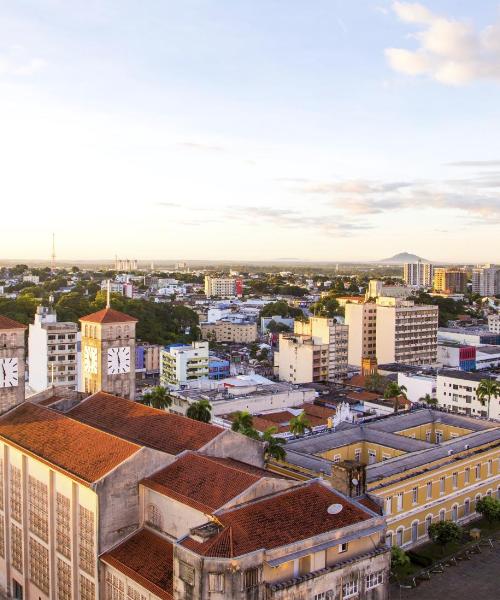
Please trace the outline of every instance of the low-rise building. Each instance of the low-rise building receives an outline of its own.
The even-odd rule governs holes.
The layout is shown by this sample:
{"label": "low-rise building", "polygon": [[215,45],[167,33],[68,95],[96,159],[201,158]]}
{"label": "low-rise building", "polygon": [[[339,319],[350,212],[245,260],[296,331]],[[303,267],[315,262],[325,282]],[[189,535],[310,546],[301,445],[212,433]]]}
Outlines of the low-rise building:
{"label": "low-rise building", "polygon": [[177,387],[186,385],[191,381],[203,378],[208,378],[209,374],[209,346],[208,342],[193,342],[191,345],[175,344],[163,348],[160,353],[160,380],[162,385],[166,387]]}
{"label": "low-rise building", "polygon": [[139,376],[147,377],[159,375],[160,371],[160,357],[162,346],[158,344],[138,343],[136,346],[136,374]]}
{"label": "low-rise building", "polygon": [[398,385],[403,386],[407,389],[405,394],[411,402],[421,402],[424,397],[428,396],[431,398],[435,398],[437,389],[436,382],[436,376],[419,373],[414,373],[398,372]]}
{"label": "low-rise building", "polygon": [[446,370],[441,370],[437,377],[437,398],[439,406],[451,411],[462,414],[500,419],[500,397],[492,397],[488,407],[487,403],[483,405],[477,397],[477,389],[481,381],[486,377],[478,373],[468,373],[460,371]]}
{"label": "low-rise building", "polygon": [[457,342],[461,344],[474,346],[485,345],[500,345],[500,333],[492,332],[485,327],[439,327],[437,335],[438,335],[438,342]]}
{"label": "low-rise building", "polygon": [[457,342],[438,342],[437,351],[437,362],[443,367],[459,369],[463,371],[472,371],[476,369],[477,365],[477,351],[476,346],[462,344]]}
{"label": "low-rise building", "polygon": [[218,342],[233,343],[241,343],[246,344],[255,342],[257,339],[257,325],[255,321],[244,319],[237,321],[224,318],[215,322],[204,322],[200,323],[200,327],[202,338]]}

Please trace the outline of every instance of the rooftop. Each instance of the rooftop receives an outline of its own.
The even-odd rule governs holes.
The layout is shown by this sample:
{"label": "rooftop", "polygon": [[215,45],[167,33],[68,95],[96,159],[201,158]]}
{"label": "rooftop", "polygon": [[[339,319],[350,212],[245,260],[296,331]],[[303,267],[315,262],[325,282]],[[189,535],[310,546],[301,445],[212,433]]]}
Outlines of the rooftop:
{"label": "rooftop", "polygon": [[25,329],[28,327],[8,317],[0,315],[0,329]]}
{"label": "rooftop", "polygon": [[282,478],[273,473],[229,458],[217,458],[189,452],[184,455],[167,467],[142,481],[143,485],[201,511],[210,513],[218,509],[253,485],[264,477]]}
{"label": "rooftop", "polygon": [[149,591],[163,600],[173,600],[173,547],[171,543],[150,531],[143,529],[138,532],[110,551],[101,556],[102,561],[116,569]]}
{"label": "rooftop", "polygon": [[91,484],[97,481],[128,458],[140,450],[139,446],[79,422],[45,407],[26,402],[0,417],[0,437],[26,452],[87,484]]}
{"label": "rooftop", "polygon": [[176,455],[185,450],[198,450],[224,431],[222,428],[153,408],[103,392],[99,392],[84,400],[67,413],[72,418],[140,445],[150,447],[170,454]]}
{"label": "rooftop", "polygon": [[80,318],[80,321],[98,323],[112,323],[135,322],[139,321],[136,318],[111,308],[108,307],[96,312]]}
{"label": "rooftop", "polygon": [[[373,515],[356,503],[347,499],[316,479],[294,488],[242,506],[220,512],[217,517],[221,524],[221,531],[207,541],[199,542],[192,537],[185,538],[180,544],[200,555],[216,557],[235,557],[262,549],[267,550],[287,545],[371,519]],[[343,508],[338,514],[330,514],[327,508],[333,504],[340,504]]]}
{"label": "rooftop", "polygon": [[463,371],[455,370],[451,370],[441,369],[438,374],[438,377],[446,377],[461,380],[471,381],[475,382],[479,382],[484,379],[495,379],[488,376],[483,373],[475,373]]}

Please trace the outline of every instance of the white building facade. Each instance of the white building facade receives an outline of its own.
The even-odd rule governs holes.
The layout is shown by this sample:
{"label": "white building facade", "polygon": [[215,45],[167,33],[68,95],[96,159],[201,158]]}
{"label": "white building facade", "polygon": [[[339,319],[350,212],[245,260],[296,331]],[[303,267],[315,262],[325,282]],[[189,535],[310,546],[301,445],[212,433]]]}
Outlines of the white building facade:
{"label": "white building facade", "polygon": [[186,385],[191,381],[209,377],[209,343],[205,341],[199,341],[193,342],[191,346],[186,345],[172,346],[162,349],[160,353],[160,380],[162,385],[166,386],[178,387]]}

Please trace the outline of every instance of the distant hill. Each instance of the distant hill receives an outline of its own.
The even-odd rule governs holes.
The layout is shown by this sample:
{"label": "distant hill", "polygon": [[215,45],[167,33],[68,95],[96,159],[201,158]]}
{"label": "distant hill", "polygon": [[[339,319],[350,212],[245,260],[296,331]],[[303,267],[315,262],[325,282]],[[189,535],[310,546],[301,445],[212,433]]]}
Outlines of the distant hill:
{"label": "distant hill", "polygon": [[383,259],[375,262],[387,264],[401,264],[409,262],[419,262],[417,261],[426,262],[430,262],[428,260],[413,254],[405,252],[401,252],[389,258]]}

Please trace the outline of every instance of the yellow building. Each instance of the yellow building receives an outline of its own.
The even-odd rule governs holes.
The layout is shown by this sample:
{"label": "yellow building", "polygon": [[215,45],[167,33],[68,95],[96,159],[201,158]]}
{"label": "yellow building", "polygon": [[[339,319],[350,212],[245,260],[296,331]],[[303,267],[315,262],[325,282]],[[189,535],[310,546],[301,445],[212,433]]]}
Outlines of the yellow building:
{"label": "yellow building", "polygon": [[425,409],[408,414],[402,414],[323,435],[287,443],[287,462],[273,465],[274,470],[303,479],[321,474],[327,478],[332,478],[335,470],[334,465],[348,463],[365,465],[366,491],[387,518],[387,543],[410,548],[427,540],[427,531],[430,524],[444,519],[464,523],[476,518],[475,508],[477,500],[486,495],[500,496],[500,426],[482,420]]}
{"label": "yellow building", "polygon": [[245,321],[239,322],[234,322],[223,319],[215,322],[204,322],[200,323],[200,327],[202,339],[212,340],[217,342],[240,343],[251,343],[257,341],[257,326],[256,322]]}
{"label": "yellow building", "polygon": [[448,268],[434,268],[434,274],[433,287],[436,292],[453,293],[462,293],[466,291],[467,283],[467,273],[464,269]]}

